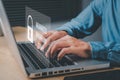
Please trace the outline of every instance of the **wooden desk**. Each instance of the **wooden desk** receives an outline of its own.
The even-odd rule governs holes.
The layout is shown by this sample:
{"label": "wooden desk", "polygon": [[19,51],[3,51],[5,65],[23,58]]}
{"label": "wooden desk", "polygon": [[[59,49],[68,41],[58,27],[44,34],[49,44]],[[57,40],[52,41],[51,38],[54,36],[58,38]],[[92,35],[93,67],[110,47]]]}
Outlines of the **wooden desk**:
{"label": "wooden desk", "polygon": [[[7,42],[6,42],[4,37],[0,37],[0,80],[29,80],[26,76],[25,78],[25,74],[24,76],[21,70],[17,63],[11,54],[7,44]],[[66,75],[62,76],[53,77],[40,79],[41,80],[63,80],[64,78],[64,76],[78,75],[78,74],[82,75],[94,73],[103,72],[107,71],[120,70],[120,68],[114,68],[112,69],[108,69],[102,70],[92,71],[79,73]],[[14,30],[15,36],[18,42],[19,41],[23,41],[24,40],[22,39],[27,40],[26,35],[26,29],[21,27],[16,27],[12,30]]]}

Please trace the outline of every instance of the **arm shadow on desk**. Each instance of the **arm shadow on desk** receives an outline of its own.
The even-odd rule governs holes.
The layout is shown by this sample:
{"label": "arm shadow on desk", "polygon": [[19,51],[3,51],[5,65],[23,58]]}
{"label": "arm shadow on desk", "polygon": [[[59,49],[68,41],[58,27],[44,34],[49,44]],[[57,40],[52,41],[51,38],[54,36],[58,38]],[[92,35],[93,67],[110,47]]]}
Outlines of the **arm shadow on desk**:
{"label": "arm shadow on desk", "polygon": [[120,80],[120,70],[113,70],[115,71],[111,71],[103,72],[95,73],[83,75],[69,76],[65,77],[64,80]]}

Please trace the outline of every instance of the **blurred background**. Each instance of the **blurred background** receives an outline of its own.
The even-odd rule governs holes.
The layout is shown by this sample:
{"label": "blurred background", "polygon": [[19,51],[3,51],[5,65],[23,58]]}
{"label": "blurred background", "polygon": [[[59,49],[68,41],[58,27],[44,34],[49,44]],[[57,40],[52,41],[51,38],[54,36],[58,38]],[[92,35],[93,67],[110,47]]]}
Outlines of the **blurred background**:
{"label": "blurred background", "polygon": [[[51,26],[53,29],[62,25],[71,19],[75,17],[86,7],[87,7],[92,0],[3,0],[3,4],[4,3],[7,14],[10,21],[11,26],[25,26],[25,8],[26,6],[31,7],[31,8],[40,12],[50,17],[51,17]],[[101,32],[101,28],[99,28],[94,34],[85,38],[84,39],[84,40],[89,41],[102,41]]]}

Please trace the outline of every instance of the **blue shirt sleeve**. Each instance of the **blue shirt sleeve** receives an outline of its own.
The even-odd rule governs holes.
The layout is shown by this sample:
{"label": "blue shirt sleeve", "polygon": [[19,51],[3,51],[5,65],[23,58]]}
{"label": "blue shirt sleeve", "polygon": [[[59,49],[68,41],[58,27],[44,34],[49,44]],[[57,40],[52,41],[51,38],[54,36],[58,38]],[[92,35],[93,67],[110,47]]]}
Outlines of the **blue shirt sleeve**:
{"label": "blue shirt sleeve", "polygon": [[100,58],[98,59],[103,59],[108,60],[115,63],[120,64],[120,44],[115,42],[105,42],[107,43],[99,42],[89,42],[91,47],[92,53],[92,58],[96,59]]}
{"label": "blue shirt sleeve", "polygon": [[[94,0],[90,5],[75,18],[73,19],[69,22],[63,25],[62,27],[56,29],[59,30],[66,30],[64,31],[68,32],[68,34],[77,38],[82,38],[93,33],[98,28],[101,23],[101,18],[103,18],[103,15],[102,17],[105,8],[107,4],[107,2],[110,0]],[[98,58],[112,61],[110,62],[115,62],[120,64],[120,45],[119,43],[111,42],[109,42],[109,41],[105,43],[101,42],[89,42],[91,47],[92,53],[92,58],[96,59]]]}
{"label": "blue shirt sleeve", "polygon": [[64,30],[68,32],[68,34],[77,38],[82,38],[86,36],[91,34],[96,31],[96,29],[100,26],[101,22],[102,9],[104,5],[104,1],[106,0],[93,0],[95,1],[91,2],[91,4],[84,10],[75,18],[74,18],[69,22],[65,24],[59,28],[56,29],[59,30]]}

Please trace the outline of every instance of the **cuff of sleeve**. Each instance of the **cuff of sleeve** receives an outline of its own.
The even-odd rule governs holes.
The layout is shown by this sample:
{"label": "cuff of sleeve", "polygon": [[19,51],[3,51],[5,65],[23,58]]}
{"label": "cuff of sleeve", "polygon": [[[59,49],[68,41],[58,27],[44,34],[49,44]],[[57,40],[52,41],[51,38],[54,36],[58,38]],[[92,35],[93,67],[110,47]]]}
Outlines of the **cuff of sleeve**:
{"label": "cuff of sleeve", "polygon": [[99,58],[106,59],[107,58],[108,52],[106,48],[103,43],[99,42],[89,42],[91,49],[91,57],[94,59]]}

